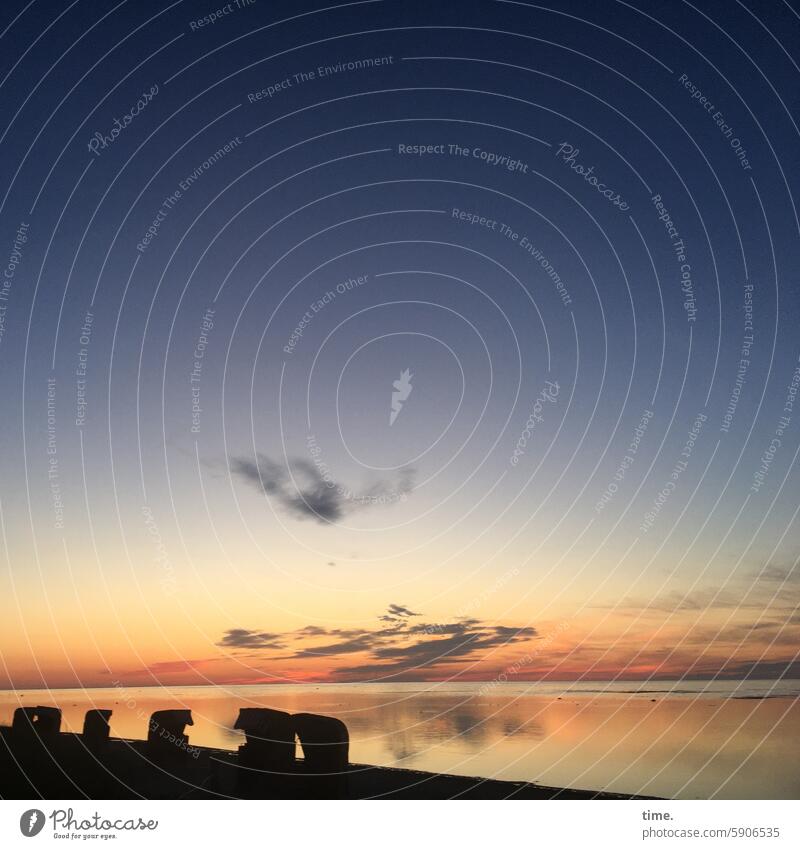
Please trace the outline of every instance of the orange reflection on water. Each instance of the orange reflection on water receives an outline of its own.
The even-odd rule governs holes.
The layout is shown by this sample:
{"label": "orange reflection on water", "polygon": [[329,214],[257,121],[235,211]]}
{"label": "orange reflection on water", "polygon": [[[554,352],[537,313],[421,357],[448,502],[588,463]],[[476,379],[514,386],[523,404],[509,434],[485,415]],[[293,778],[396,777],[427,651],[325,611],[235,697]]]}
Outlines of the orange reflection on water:
{"label": "orange reflection on water", "polygon": [[262,705],[292,712],[305,711],[334,715],[347,722],[351,737],[351,761],[506,779],[537,781],[543,784],[682,798],[798,798],[800,794],[800,704],[792,698],[732,699],[663,696],[654,698],[596,695],[539,696],[497,691],[482,696],[478,685],[453,692],[441,688],[424,691],[417,685],[375,687],[368,685],[314,685],[280,687],[114,688],[99,690],[34,691],[28,694],[0,693],[0,723],[8,723],[17,704],[53,704],[62,708],[66,729],[79,730],[88,707],[112,707],[111,729],[114,737],[145,738],[150,713],[173,706],[191,708],[195,725],[188,729],[192,745],[234,749],[244,740],[232,727],[240,707]]}

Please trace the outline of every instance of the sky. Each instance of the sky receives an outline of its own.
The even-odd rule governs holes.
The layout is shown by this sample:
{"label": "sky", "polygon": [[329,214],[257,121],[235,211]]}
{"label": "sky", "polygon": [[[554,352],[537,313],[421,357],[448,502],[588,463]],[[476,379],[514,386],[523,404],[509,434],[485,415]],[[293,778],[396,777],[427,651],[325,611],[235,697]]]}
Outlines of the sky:
{"label": "sky", "polygon": [[797,77],[800,14],[790,3],[464,2],[237,2],[11,2],[1,9],[3,130],[0,139],[0,398],[0,688],[330,682],[798,678],[800,377]]}

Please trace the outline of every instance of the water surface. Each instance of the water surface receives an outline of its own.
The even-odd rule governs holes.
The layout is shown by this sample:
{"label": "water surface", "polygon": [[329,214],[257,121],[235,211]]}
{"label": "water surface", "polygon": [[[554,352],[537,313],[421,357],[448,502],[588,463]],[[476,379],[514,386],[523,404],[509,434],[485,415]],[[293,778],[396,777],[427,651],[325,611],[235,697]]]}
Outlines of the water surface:
{"label": "water surface", "polygon": [[0,692],[0,723],[7,724],[19,703],[61,706],[66,730],[80,730],[84,712],[91,707],[112,708],[111,735],[132,738],[145,738],[148,716],[155,710],[173,707],[191,708],[195,724],[189,730],[191,744],[236,749],[244,737],[232,728],[240,707],[265,706],[292,712],[305,711],[338,716],[351,730],[351,761],[495,778],[534,781],[549,785],[682,798],[800,798],[800,681],[749,681],[745,682],[618,682],[481,684],[293,685],[9,691]]}

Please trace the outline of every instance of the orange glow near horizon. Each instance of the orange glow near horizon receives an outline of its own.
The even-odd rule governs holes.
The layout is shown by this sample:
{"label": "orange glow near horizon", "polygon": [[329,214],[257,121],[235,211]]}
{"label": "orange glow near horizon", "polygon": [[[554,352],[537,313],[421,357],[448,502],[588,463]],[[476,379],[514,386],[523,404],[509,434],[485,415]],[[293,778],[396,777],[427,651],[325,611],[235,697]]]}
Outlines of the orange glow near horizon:
{"label": "orange glow near horizon", "polygon": [[751,666],[792,662],[786,645],[798,637],[796,624],[784,627],[779,641],[769,629],[750,629],[740,623],[726,623],[721,616],[707,616],[700,621],[684,612],[672,617],[640,611],[640,622],[615,612],[596,612],[536,625],[462,618],[445,624],[421,617],[402,616],[393,621],[343,628],[316,626],[283,630],[217,629],[217,640],[204,639],[194,623],[174,621],[157,631],[103,617],[92,623],[71,618],[50,623],[45,616],[31,617],[28,629],[20,632],[12,619],[0,625],[3,647],[0,686],[4,689],[51,687],[159,686],[180,685],[421,681],[467,681],[604,680],[752,675]]}

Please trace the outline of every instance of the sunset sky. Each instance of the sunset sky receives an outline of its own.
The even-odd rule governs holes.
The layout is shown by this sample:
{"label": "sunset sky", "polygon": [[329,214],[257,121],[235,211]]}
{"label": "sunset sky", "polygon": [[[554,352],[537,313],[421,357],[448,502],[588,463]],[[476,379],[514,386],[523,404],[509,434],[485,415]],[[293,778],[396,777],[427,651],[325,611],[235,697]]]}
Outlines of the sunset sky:
{"label": "sunset sky", "polygon": [[556,3],[553,10],[512,2],[242,3],[214,20],[206,3],[47,2],[28,12],[21,1],[2,5],[4,132],[1,143],[0,428],[0,687],[387,681],[799,677],[800,368],[797,193],[800,159],[790,56],[775,47],[775,34],[800,25],[792,10],[777,5],[760,24],[744,6],[724,4],[726,31],[699,9],[674,19],[669,4]]}

